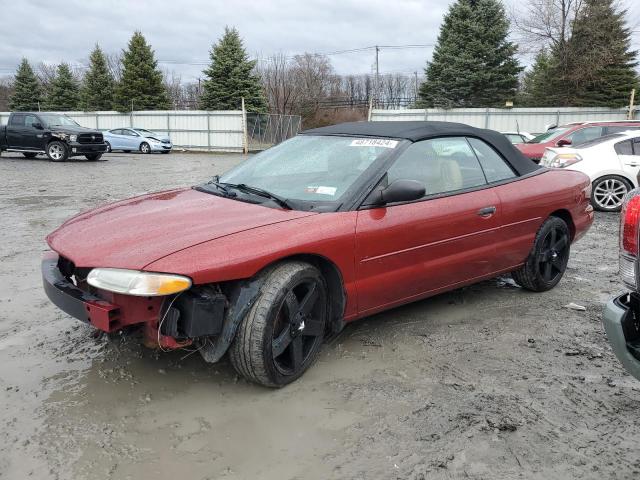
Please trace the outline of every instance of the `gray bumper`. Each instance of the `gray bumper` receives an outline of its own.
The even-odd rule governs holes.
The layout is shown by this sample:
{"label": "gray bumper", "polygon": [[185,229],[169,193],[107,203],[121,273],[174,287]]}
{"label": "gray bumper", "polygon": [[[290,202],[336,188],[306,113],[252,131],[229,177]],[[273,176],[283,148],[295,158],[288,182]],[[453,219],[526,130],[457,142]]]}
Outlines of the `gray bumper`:
{"label": "gray bumper", "polygon": [[618,297],[609,301],[604,308],[603,321],[607,336],[615,354],[630,374],[640,380],[640,361],[631,354],[628,348],[624,333],[622,322],[630,311],[619,299],[622,297]]}

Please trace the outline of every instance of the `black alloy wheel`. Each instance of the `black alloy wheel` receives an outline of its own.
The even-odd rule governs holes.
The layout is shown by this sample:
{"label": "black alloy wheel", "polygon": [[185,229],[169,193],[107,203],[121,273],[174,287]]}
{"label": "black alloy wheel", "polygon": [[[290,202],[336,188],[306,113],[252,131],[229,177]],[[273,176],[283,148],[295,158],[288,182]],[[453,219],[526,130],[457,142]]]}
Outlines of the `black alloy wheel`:
{"label": "black alloy wheel", "polygon": [[524,288],[533,291],[540,292],[549,290],[557,285],[566,270],[570,254],[571,234],[566,222],[559,217],[551,216],[541,226],[536,235],[532,249],[523,266],[512,272],[512,276],[516,282]]}
{"label": "black alloy wheel", "polygon": [[262,273],[264,280],[257,299],[238,327],[235,337],[229,351],[230,360],[236,371],[250,381],[269,387],[281,387],[298,379],[315,360],[322,346],[329,315],[326,282],[316,267],[303,262],[293,261],[276,265]]}

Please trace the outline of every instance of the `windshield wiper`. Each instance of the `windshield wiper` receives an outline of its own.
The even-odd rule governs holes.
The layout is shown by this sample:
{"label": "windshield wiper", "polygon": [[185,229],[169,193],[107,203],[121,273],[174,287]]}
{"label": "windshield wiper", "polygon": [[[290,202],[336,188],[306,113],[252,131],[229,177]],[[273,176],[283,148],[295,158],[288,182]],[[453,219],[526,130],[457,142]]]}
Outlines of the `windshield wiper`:
{"label": "windshield wiper", "polygon": [[224,186],[234,188],[244,192],[250,193],[255,195],[270,199],[274,201],[279,205],[284,208],[291,210],[293,209],[292,207],[286,199],[266,190],[256,187],[247,185],[243,183],[239,184],[223,183]]}
{"label": "windshield wiper", "polygon": [[225,184],[219,182],[219,175],[216,175],[209,181],[204,185],[213,185],[227,197],[236,197],[235,193],[230,191]]}

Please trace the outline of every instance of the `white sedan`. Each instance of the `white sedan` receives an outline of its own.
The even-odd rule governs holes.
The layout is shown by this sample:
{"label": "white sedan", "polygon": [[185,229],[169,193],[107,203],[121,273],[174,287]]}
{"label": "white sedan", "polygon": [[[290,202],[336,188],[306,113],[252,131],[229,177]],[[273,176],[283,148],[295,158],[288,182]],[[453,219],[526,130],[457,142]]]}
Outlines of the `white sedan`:
{"label": "white sedan", "polygon": [[506,132],[500,132],[504,135],[510,140],[512,144],[518,144],[525,143],[536,137],[528,132],[516,131],[508,131]]}
{"label": "white sedan", "polygon": [[636,130],[611,134],[583,143],[576,147],[547,148],[540,163],[545,166],[555,168],[567,168],[583,172],[591,178],[592,186],[591,202],[595,209],[603,211],[619,211],[622,205],[624,197],[631,189],[638,187],[638,175],[640,171],[640,132]]}

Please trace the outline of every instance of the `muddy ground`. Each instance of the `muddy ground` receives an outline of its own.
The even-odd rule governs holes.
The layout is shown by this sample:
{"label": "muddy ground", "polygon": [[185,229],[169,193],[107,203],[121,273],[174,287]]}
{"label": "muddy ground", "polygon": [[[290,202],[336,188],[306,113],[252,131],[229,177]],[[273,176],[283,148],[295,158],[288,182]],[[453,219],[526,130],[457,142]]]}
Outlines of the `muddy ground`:
{"label": "muddy ground", "polygon": [[[617,214],[598,215],[589,235],[574,246],[567,273],[557,289],[541,295],[525,292],[500,278],[381,314],[348,326],[340,337],[326,345],[317,364],[296,383],[276,392],[240,380],[226,361],[210,366],[188,351],[160,354],[142,347],[132,338],[102,336],[53,307],[42,292],[39,265],[45,235],[69,216],[102,203],[176,185],[190,185],[227,169],[243,157],[236,155],[177,154],[152,156],[112,154],[107,162],[50,163],[45,160],[28,160],[4,153],[0,163],[0,479],[284,479],[501,478],[566,479],[637,478],[640,473],[640,384],[624,373],[607,344],[600,321],[603,303],[622,289],[617,277]],[[564,306],[571,302],[586,306],[586,311],[573,311]]]}

